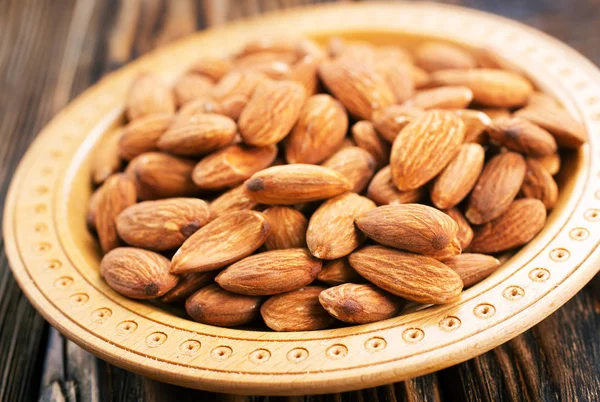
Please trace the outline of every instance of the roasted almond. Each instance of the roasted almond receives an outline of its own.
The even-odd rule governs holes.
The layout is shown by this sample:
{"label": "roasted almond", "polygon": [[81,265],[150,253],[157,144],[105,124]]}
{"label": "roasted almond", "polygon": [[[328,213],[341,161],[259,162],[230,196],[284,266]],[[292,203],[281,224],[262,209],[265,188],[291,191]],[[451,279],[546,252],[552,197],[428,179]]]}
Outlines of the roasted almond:
{"label": "roasted almond", "polygon": [[157,144],[159,139],[167,129],[173,120],[173,115],[167,114],[154,114],[141,117],[130,123],[124,128],[118,144],[120,157],[128,161],[144,153],[158,150]]}
{"label": "roasted almond", "polygon": [[252,211],[238,211],[227,214],[215,219],[204,226],[187,239],[173,257],[171,265],[171,272],[179,274],[189,272],[203,272],[218,269],[241,259],[249,255],[257,249],[264,243],[270,232],[270,226],[265,216],[258,212]]}
{"label": "roasted almond", "polygon": [[447,69],[469,69],[477,67],[477,60],[467,51],[457,46],[441,42],[425,42],[417,47],[415,51],[415,63],[420,67],[429,72]]}
{"label": "roasted almond", "polygon": [[289,77],[290,80],[300,83],[305,88],[307,96],[313,95],[319,90],[318,69],[319,62],[312,56],[305,56],[291,67],[291,71]]}
{"label": "roasted almond", "polygon": [[318,286],[308,286],[303,288],[282,294],[270,297],[261,307],[261,314],[267,326],[276,331],[306,331],[324,329],[330,326],[335,320],[329,315],[319,302],[319,294],[326,288]]}
{"label": "roasted almond", "polygon": [[306,233],[308,225],[308,221],[301,212],[291,207],[278,206],[274,206],[262,211],[269,222],[271,231],[265,243],[265,249],[270,250],[296,248],[302,248],[306,247]]}
{"label": "roasted almond", "polygon": [[464,140],[465,126],[461,119],[451,112],[440,110],[432,110],[424,113],[402,129],[394,141],[391,152],[390,163],[394,184],[402,191],[412,190],[420,187],[440,173],[455,156]]}
{"label": "roasted almond", "polygon": [[444,264],[453,269],[462,279],[464,287],[469,287],[479,282],[484,279],[496,270],[500,266],[500,262],[492,256],[481,254],[475,254],[465,253],[444,260]]}
{"label": "roasted almond", "polygon": [[561,163],[560,155],[557,153],[551,155],[540,157],[531,157],[528,159],[534,159],[538,161],[550,174],[554,176],[560,171]]}
{"label": "roasted almond", "polygon": [[129,247],[120,247],[109,251],[102,259],[100,265],[100,274],[112,289],[130,298],[139,299],[148,299],[160,297],[177,285],[179,278],[169,272],[169,260],[161,255],[147,250]]}
{"label": "roasted almond", "polygon": [[372,123],[366,120],[363,120],[356,123],[352,126],[352,138],[355,142],[357,146],[365,150],[371,154],[376,161],[377,165],[381,167],[389,164],[390,145],[377,134]]}
{"label": "roasted almond", "polygon": [[395,103],[399,104],[407,100],[412,97],[415,91],[415,87],[413,81],[411,65],[405,62],[400,61],[396,58],[390,58],[387,56],[384,58],[379,57],[379,52],[376,57],[375,69],[383,78],[392,92],[394,96]]}
{"label": "roasted almond", "polygon": [[410,253],[379,246],[369,246],[352,253],[349,258],[350,265],[362,276],[380,288],[398,296],[420,303],[433,304],[441,304],[450,302],[458,298],[463,288],[463,284],[458,274],[442,263],[430,257]]}
{"label": "roasted almond", "polygon": [[483,168],[485,155],[485,151],[481,145],[474,143],[465,143],[460,148],[455,157],[437,177],[434,182],[431,192],[431,198],[434,205],[440,209],[446,209],[454,207],[462,201],[469,193],[475,184]]}
{"label": "roasted almond", "polygon": [[235,144],[209,155],[202,159],[195,167],[193,171],[192,178],[194,182],[199,188],[209,190],[221,190],[236,186],[242,183],[255,173],[264,169],[272,164],[277,154],[277,148],[273,145],[261,147],[253,147],[240,144]]}
{"label": "roasted almond", "polygon": [[452,218],[457,223],[458,227],[457,237],[459,241],[460,245],[463,250],[467,248],[471,242],[474,234],[473,230],[468,222],[460,210],[456,208],[452,208],[445,211],[444,212]]}
{"label": "roasted almond", "polygon": [[312,254],[318,258],[329,260],[340,258],[349,254],[365,241],[367,237],[354,225],[354,219],[376,208],[375,203],[367,198],[354,193],[347,193],[335,197],[323,203],[313,214],[309,222],[306,237],[308,247]]}
{"label": "roasted almond", "polygon": [[251,198],[260,203],[272,205],[282,204],[289,205],[326,199],[350,190],[350,185],[347,179],[337,172],[329,168],[314,165],[302,164],[291,164],[267,168],[253,175],[245,184],[247,193]]}
{"label": "roasted almond", "polygon": [[473,92],[468,87],[462,86],[441,86],[443,87],[420,90],[411,98],[404,103],[404,106],[408,106],[427,110],[430,109],[462,109],[467,107],[473,99]]}
{"label": "roasted almond", "polygon": [[507,118],[511,117],[511,113],[509,109],[505,108],[483,108],[479,110],[484,113],[493,121],[497,119],[506,118]]}
{"label": "roasted almond", "polygon": [[488,131],[491,139],[499,144],[512,150],[534,156],[546,156],[556,153],[557,149],[557,145],[553,136],[545,130],[523,118],[517,117],[496,119],[492,124]]}
{"label": "roasted almond", "polygon": [[210,203],[210,208],[211,216],[213,219],[230,212],[255,209],[258,205],[258,203],[248,197],[244,185],[240,185],[224,193]]}
{"label": "roasted almond", "polygon": [[122,166],[122,162],[119,153],[119,142],[121,137],[122,129],[113,129],[105,135],[96,148],[93,156],[91,169],[92,171],[92,181],[98,185],[102,183],[111,175],[120,171]]}
{"label": "roasted almond", "polygon": [[546,208],[541,200],[525,198],[514,201],[507,209],[504,213],[494,220],[476,228],[474,238],[469,247],[469,252],[478,253],[495,253],[507,250],[528,243],[543,227],[546,220]]}
{"label": "roasted almond", "polygon": [[356,193],[361,193],[365,188],[369,182],[375,171],[376,163],[372,155],[363,149],[355,146],[349,146],[338,151],[326,160],[322,165],[339,173],[347,179],[351,186],[350,190]]}
{"label": "roasted almond", "polygon": [[528,158],[526,162],[527,164],[527,171],[522,186],[521,191],[524,196],[528,198],[535,198],[542,201],[548,210],[553,208],[556,203],[558,196],[558,188],[557,184],[550,173],[546,170],[540,162],[534,159]]}
{"label": "roasted almond", "polygon": [[525,104],[533,90],[531,83],[521,75],[509,71],[493,69],[470,69],[468,70],[456,69],[433,72],[430,76],[430,84],[434,86],[447,86],[452,85],[465,86],[471,89],[473,93],[473,100],[481,105],[489,107],[505,107],[509,108],[521,106]]}
{"label": "roasted almond", "polygon": [[301,111],[299,119],[285,142],[285,152],[287,163],[305,163],[314,164],[319,163],[333,154],[340,145],[346,135],[348,124],[348,117],[341,103],[327,94],[318,94],[308,98]]}
{"label": "roasted almond", "polygon": [[465,215],[470,222],[476,224],[482,224],[488,222],[502,214],[509,206],[513,201],[518,193],[526,173],[526,163],[524,158],[519,154],[512,152],[506,152],[498,155],[491,159],[485,166],[473,190],[469,199]]}
{"label": "roasted almond", "polygon": [[423,113],[423,109],[415,107],[403,105],[390,105],[373,113],[372,121],[374,127],[379,134],[389,142],[393,142],[400,132],[405,126]]}
{"label": "roasted almond", "polygon": [[414,59],[410,52],[403,48],[393,45],[382,45],[384,46],[379,46],[374,49],[375,53],[375,57],[376,61],[385,61],[395,63],[400,63],[408,65],[412,65],[414,63]]}
{"label": "roasted almond", "polygon": [[211,91],[214,85],[213,80],[205,76],[194,73],[186,73],[179,78],[175,85],[173,90],[177,104],[182,105],[186,104],[194,100],[211,94]]}
{"label": "roasted almond", "polygon": [[273,250],[249,256],[231,265],[221,272],[215,279],[222,288],[235,293],[250,295],[270,295],[282,293],[298,289],[309,284],[317,277],[322,265],[321,261],[312,256],[307,249],[295,248],[296,249]]}
{"label": "roasted almond", "polygon": [[119,236],[128,244],[132,246],[158,251],[173,249],[181,246],[186,239],[209,221],[210,215],[208,204],[200,199],[188,198],[172,198],[156,201],[147,201],[131,205],[120,213],[116,219],[116,225]]}
{"label": "roasted almond", "polygon": [[319,296],[319,301],[328,313],[337,319],[343,322],[353,324],[364,324],[384,320],[396,316],[403,306],[405,304],[403,300],[382,290],[371,284],[360,284],[346,283],[322,291]]}
{"label": "roasted almond", "polygon": [[225,114],[232,119],[237,120],[257,86],[265,77],[261,74],[250,71],[232,71],[220,79],[216,86],[212,89],[211,94],[214,99],[220,103]]}
{"label": "roasted almond", "polygon": [[218,81],[226,75],[233,69],[233,64],[230,59],[215,57],[202,57],[193,64],[189,71],[198,74],[205,76],[216,82]]}
{"label": "roasted almond", "polygon": [[193,273],[189,273],[181,275],[178,284],[163,296],[162,296],[160,300],[165,303],[173,303],[180,302],[184,300],[201,288],[206,286],[213,282],[216,273],[209,271],[210,272]]}
{"label": "roasted almond", "polygon": [[420,204],[403,204],[397,205],[380,206],[356,218],[355,222],[359,229],[369,237],[381,244],[422,254],[432,254],[445,249],[457,235],[458,225],[452,218],[437,209]]}
{"label": "roasted almond", "polygon": [[205,113],[209,113],[224,114],[224,110],[222,105],[210,96],[203,96],[189,102],[181,107],[177,113],[177,117],[180,118],[190,117],[197,114]]}
{"label": "roasted almond", "polygon": [[369,185],[367,192],[368,197],[378,205],[398,204],[413,203],[418,201],[425,197],[426,193],[425,187],[420,187],[413,190],[401,191],[394,185],[390,166],[387,166],[382,169],[374,176]]}
{"label": "roasted almond", "polygon": [[196,156],[206,154],[227,146],[233,142],[237,129],[236,123],[231,119],[222,115],[210,113],[205,113],[188,116],[179,116],[168,129],[159,139],[157,145],[163,151],[184,156]]}
{"label": "roasted almond", "polygon": [[152,114],[174,114],[175,110],[175,99],[172,91],[163,81],[159,76],[149,73],[142,73],[134,80],[127,96],[126,105],[126,112],[127,116],[130,121]]}
{"label": "roasted almond", "polygon": [[324,262],[323,266],[317,277],[318,280],[327,284],[334,286],[346,283],[359,283],[364,282],[364,279],[351,267],[346,258],[342,258]]}
{"label": "roasted almond", "polygon": [[251,322],[260,317],[260,307],[262,299],[260,297],[241,295],[229,292],[221,288],[217,285],[213,284],[197,291],[187,299],[185,304],[186,310],[190,317],[196,321],[206,324],[224,327],[233,327],[243,325]]}
{"label": "roasted almond", "polygon": [[425,70],[415,65],[410,65],[411,73],[415,88],[420,89],[424,88],[428,85],[430,80],[429,75]]}
{"label": "roasted almond", "polygon": [[293,81],[281,81],[263,80],[256,88],[251,98],[239,117],[238,126],[242,137],[245,143],[256,146],[265,146],[275,144],[285,137],[290,131],[298,119],[306,98],[306,92],[303,86]]}
{"label": "roasted almond", "polygon": [[450,243],[450,244],[441,250],[433,252],[427,255],[429,256],[443,262],[448,258],[461,254],[462,249],[460,240],[457,235]]}
{"label": "roasted almond", "polygon": [[123,210],[136,203],[136,187],[132,180],[124,174],[119,173],[111,176],[104,183],[99,191],[95,207],[95,225],[102,251],[106,253],[119,246],[119,240],[116,227],[116,218]]}
{"label": "roasted almond", "polygon": [[453,112],[465,123],[465,133],[464,142],[475,142],[481,144],[487,143],[487,130],[492,123],[490,117],[483,112],[469,109],[454,109]]}

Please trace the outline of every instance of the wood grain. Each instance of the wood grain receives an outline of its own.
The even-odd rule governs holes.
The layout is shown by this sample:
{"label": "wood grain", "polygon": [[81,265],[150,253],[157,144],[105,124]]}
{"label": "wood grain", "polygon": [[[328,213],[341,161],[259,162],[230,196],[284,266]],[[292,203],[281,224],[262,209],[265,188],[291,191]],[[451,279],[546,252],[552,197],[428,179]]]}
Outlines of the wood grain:
{"label": "wood grain", "polygon": [[[276,401],[283,400],[336,401],[585,400],[600,400],[600,354],[598,293],[587,287],[556,313],[531,330],[500,347],[477,358],[441,372],[397,384],[348,393],[300,398],[239,397],[188,390],[141,377],[99,361],[53,332],[49,339],[47,326],[29,304],[12,278],[3,251],[0,258],[0,400],[15,401],[34,400],[41,396],[43,400],[106,400],[159,401],[166,400]],[[209,11],[209,1],[185,1],[183,5],[157,0],[85,1],[1,0],[0,9],[0,203],[4,200],[10,179],[18,161],[39,130],[63,106],[104,74],[159,45],[206,26],[267,11],[311,2],[307,1],[230,1],[229,8]],[[596,62],[600,62],[600,51],[597,47],[600,37],[596,22],[600,14],[598,0],[507,2],[487,0],[451,1],[487,10],[526,22],[564,40]],[[48,364],[43,372],[44,355]]]}

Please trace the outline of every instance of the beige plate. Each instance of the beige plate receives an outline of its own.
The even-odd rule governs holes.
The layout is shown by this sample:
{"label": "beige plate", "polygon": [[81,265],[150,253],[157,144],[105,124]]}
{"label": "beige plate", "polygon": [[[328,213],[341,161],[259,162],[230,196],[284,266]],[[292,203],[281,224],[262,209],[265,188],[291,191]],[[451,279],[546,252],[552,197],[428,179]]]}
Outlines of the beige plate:
{"label": "beige plate", "polygon": [[[344,391],[388,383],[435,371],[481,354],[528,329],[565,303],[594,276],[600,267],[600,135],[600,73],[590,62],[563,44],[539,32],[503,18],[457,7],[418,3],[344,4],[278,13],[203,32],[154,52],[103,79],[72,103],[46,127],[24,157],[14,177],[5,210],[4,231],[6,248],[16,279],[31,302],[47,320],[69,338],[101,358],[135,372],[175,384],[214,391],[255,394],[299,394]],[[88,156],[105,131],[121,119],[124,95],[133,77],[142,70],[155,70],[171,81],[201,54],[228,54],[250,38],[265,34],[302,34],[322,39],[332,33],[383,43],[400,43],[409,47],[424,36],[443,38],[472,46],[489,46],[500,50],[526,72],[542,88],[554,94],[587,127],[591,142],[564,162],[561,199],[543,232],[493,276],[465,292],[455,304],[434,307],[375,324],[303,333],[269,333],[217,328],[189,321],[149,304],[129,300],[113,292],[98,276],[99,254],[95,241],[85,228],[84,215],[90,193]]]}

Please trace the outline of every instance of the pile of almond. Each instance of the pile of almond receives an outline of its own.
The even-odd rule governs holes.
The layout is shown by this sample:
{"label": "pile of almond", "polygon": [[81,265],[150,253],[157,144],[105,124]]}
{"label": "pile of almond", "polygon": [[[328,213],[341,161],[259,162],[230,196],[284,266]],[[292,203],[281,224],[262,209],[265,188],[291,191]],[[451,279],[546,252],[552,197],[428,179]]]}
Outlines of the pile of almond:
{"label": "pile of almond", "polygon": [[87,221],[97,234],[103,254],[100,273],[113,290],[134,299],[157,299],[159,303],[183,303],[192,320],[224,327],[251,325],[260,328],[260,320],[275,331],[301,331],[327,328],[337,323],[362,324],[394,317],[409,303],[438,304],[456,301],[463,289],[480,281],[498,268],[506,253],[529,242],[544,227],[547,213],[555,205],[559,191],[553,177],[560,170],[559,148],[576,149],[586,141],[585,129],[552,98],[535,90],[531,82],[492,51],[467,49],[444,43],[424,42],[411,52],[396,46],[379,46],[332,37],[326,49],[311,40],[261,40],[250,43],[231,58],[201,58],[171,88],[157,75],[146,73],[134,80],[126,104],[126,124],[108,134],[95,151],[91,179],[98,187],[91,198]]}

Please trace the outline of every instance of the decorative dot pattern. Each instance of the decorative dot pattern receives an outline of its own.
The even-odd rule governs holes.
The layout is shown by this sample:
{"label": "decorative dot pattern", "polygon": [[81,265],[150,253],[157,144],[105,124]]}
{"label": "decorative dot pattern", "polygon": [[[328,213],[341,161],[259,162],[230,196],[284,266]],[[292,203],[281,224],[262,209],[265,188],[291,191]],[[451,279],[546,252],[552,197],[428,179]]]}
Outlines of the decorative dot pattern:
{"label": "decorative dot pattern", "polygon": [[116,330],[117,334],[122,335],[126,335],[134,333],[137,329],[138,328],[138,324],[136,322],[132,321],[124,321],[122,322],[121,322],[117,325]]}
{"label": "decorative dot pattern", "polygon": [[309,354],[308,350],[304,348],[294,348],[288,352],[286,356],[288,361],[295,363],[299,363],[302,362],[308,358]]}
{"label": "decorative dot pattern", "polygon": [[532,270],[531,270],[529,274],[529,277],[532,281],[537,282],[543,282],[547,281],[550,277],[551,275],[549,271],[547,269],[543,268],[536,268]]}
{"label": "decorative dot pattern", "polygon": [[508,286],[502,293],[503,297],[508,300],[517,300],[521,298],[525,295],[525,293],[524,289],[518,286]]}
{"label": "decorative dot pattern", "polygon": [[462,322],[461,321],[458,317],[454,316],[448,316],[443,318],[443,319],[439,321],[438,325],[443,331],[448,332],[457,330],[461,326]]}
{"label": "decorative dot pattern", "polygon": [[423,330],[419,328],[408,328],[402,333],[402,337],[405,342],[411,343],[415,343],[419,342],[423,340],[425,336],[425,334]]}
{"label": "decorative dot pattern", "polygon": [[168,337],[166,333],[162,332],[154,332],[152,333],[146,337],[146,345],[149,347],[157,347],[163,344],[167,341]]}
{"label": "decorative dot pattern", "polygon": [[570,255],[570,253],[567,249],[563,248],[555,248],[557,249],[553,249],[550,253],[550,258],[555,261],[558,262],[563,262],[569,259]]}
{"label": "decorative dot pattern", "polygon": [[365,342],[365,349],[371,352],[377,352],[382,350],[386,348],[387,347],[387,343],[384,338],[380,337],[372,337]]}
{"label": "decorative dot pattern", "polygon": [[193,355],[199,351],[201,347],[201,343],[199,341],[195,340],[187,340],[180,344],[179,349],[184,355]]}
{"label": "decorative dot pattern", "polygon": [[263,348],[255,350],[254,351],[250,353],[248,357],[251,362],[255,364],[262,364],[267,362],[271,357],[271,352],[266,349]]}
{"label": "decorative dot pattern", "polygon": [[336,360],[344,358],[348,353],[348,349],[345,345],[341,344],[336,344],[326,349],[326,355],[328,358]]}
{"label": "decorative dot pattern", "polygon": [[228,359],[232,354],[233,352],[232,348],[228,346],[218,346],[211,351],[211,357],[216,360],[220,360],[219,361]]}
{"label": "decorative dot pattern", "polygon": [[488,303],[483,303],[476,306],[473,311],[475,316],[478,318],[483,319],[488,319],[495,315],[496,310],[494,306]]}

